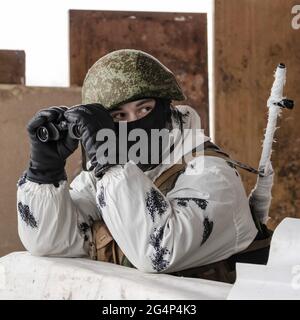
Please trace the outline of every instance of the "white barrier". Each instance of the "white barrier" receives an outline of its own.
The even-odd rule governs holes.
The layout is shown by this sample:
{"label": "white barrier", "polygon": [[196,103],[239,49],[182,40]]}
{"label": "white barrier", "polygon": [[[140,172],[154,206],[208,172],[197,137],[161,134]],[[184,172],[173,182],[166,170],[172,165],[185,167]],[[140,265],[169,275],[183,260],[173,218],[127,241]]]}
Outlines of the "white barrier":
{"label": "white barrier", "polygon": [[300,219],[286,218],[280,224],[275,231],[272,239],[270,253],[267,266],[262,265],[246,264],[237,264],[237,279],[228,297],[233,300],[238,299],[244,300],[245,299],[281,299],[300,299]]}
{"label": "white barrier", "polygon": [[57,258],[35,257],[26,252],[15,252],[0,259],[0,265],[5,269],[6,285],[4,289],[0,289],[0,299],[113,299],[134,299],[173,299],[226,299],[230,289],[231,285],[223,283],[197,279],[178,277],[161,274],[146,274],[134,269],[120,266],[109,263],[94,261],[87,259]]}

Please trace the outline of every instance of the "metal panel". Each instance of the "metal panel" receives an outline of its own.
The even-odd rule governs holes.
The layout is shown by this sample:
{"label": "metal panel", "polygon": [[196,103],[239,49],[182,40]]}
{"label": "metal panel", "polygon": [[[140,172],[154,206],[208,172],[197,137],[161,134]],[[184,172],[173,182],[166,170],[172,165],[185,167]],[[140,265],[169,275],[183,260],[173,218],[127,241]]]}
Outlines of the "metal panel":
{"label": "metal panel", "polygon": [[18,50],[0,50],[0,83],[5,84],[25,84],[25,52]]}

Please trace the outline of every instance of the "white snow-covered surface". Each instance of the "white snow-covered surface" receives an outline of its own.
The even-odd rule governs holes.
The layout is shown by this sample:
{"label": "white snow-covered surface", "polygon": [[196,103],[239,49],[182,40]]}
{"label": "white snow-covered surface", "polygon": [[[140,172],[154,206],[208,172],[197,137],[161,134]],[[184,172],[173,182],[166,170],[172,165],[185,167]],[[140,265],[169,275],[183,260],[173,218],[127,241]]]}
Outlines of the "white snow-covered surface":
{"label": "white snow-covered surface", "polygon": [[275,231],[273,237],[271,244],[270,254],[268,262],[268,266],[287,266],[300,265],[300,219],[290,218],[285,218],[278,226]]}
{"label": "white snow-covered surface", "polygon": [[263,299],[267,300],[272,299],[293,299],[300,300],[300,219],[290,218],[285,218],[278,226],[275,231],[272,239],[269,258],[267,266],[250,264],[237,264],[237,279],[227,299],[237,299],[258,300]]}
{"label": "white snow-covered surface", "polygon": [[0,299],[131,299],[165,299],[169,300],[182,299],[300,299],[300,219],[285,218],[276,229],[272,240],[269,261],[266,266],[250,264],[237,264],[237,280],[233,286],[229,284],[199,279],[178,277],[161,274],[151,274],[143,273],[137,270],[112,264],[84,259],[35,257],[26,252],[15,252],[0,258]]}
{"label": "white snow-covered surface", "polygon": [[26,252],[14,252],[0,259],[0,275],[2,273],[2,283],[0,279],[0,299],[122,299],[207,299],[226,299],[227,296],[232,286],[228,284],[198,279],[186,278],[160,274],[146,274],[137,270],[112,264],[84,259],[35,257]]}

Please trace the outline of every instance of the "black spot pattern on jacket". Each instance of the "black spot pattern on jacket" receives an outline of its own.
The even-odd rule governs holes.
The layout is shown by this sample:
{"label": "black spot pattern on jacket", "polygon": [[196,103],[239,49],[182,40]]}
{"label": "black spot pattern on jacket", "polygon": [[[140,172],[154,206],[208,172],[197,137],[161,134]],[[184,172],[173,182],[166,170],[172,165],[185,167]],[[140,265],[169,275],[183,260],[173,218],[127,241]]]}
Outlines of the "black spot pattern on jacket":
{"label": "black spot pattern on jacket", "polygon": [[100,208],[102,208],[106,206],[106,203],[104,195],[104,187],[102,186],[101,185],[100,190],[97,200],[98,198],[98,204]]}
{"label": "black spot pattern on jacket", "polygon": [[84,237],[84,241],[87,241],[88,239],[88,232],[91,228],[94,222],[95,222],[94,218],[90,215],[88,215],[88,222],[83,222],[78,225],[79,230],[80,234]]}
{"label": "black spot pattern on jacket", "polygon": [[22,175],[19,179],[17,183],[18,188],[19,187],[26,183],[27,181],[26,177],[26,173]]}
{"label": "black spot pattern on jacket", "polygon": [[18,210],[21,218],[26,224],[26,225],[31,227],[32,228],[37,228],[38,226],[37,222],[35,218],[31,212],[28,205],[24,205],[20,202],[18,202]]}
{"label": "black spot pattern on jacket", "polygon": [[203,234],[203,238],[201,244],[202,246],[205,243],[211,234],[212,232],[214,223],[207,218],[209,217],[205,217],[204,221],[203,222],[204,231]]}
{"label": "black spot pattern on jacket", "polygon": [[187,207],[189,201],[191,201],[195,202],[198,206],[199,207],[204,210],[206,209],[208,202],[207,200],[198,198],[175,198],[177,201],[178,206]]}
{"label": "black spot pattern on jacket", "polygon": [[84,241],[87,241],[88,239],[87,231],[91,228],[90,227],[86,222],[83,222],[79,224],[79,230],[82,235],[83,235],[84,239]]}
{"label": "black spot pattern on jacket", "polygon": [[169,261],[165,259],[165,256],[170,254],[170,252],[167,248],[163,248],[161,245],[164,230],[163,227],[159,227],[161,228],[154,228],[154,232],[150,235],[150,239],[149,243],[154,249],[154,254],[150,257],[152,264],[153,269],[157,271],[158,272],[165,270],[168,266],[169,265]]}
{"label": "black spot pattern on jacket", "polygon": [[153,188],[152,187],[150,191],[146,193],[146,206],[147,210],[150,215],[153,222],[155,221],[155,216],[158,215],[163,215],[166,211],[168,207],[168,204],[160,192]]}

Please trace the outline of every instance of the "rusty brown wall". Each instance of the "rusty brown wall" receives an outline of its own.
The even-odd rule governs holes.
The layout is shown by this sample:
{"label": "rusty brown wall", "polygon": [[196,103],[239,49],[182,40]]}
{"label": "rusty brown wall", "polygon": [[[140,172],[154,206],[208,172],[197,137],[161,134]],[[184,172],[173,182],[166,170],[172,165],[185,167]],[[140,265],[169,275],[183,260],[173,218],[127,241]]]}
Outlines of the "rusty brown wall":
{"label": "rusty brown wall", "polygon": [[[257,166],[260,158],[261,150],[261,144],[267,119],[267,111],[266,104],[274,78],[273,72],[277,64],[283,61],[287,66],[287,73],[286,94],[297,101],[296,108],[292,111],[284,110],[282,117],[278,123],[280,127],[276,133],[276,138],[278,142],[274,145],[273,164],[276,174],[272,205],[270,226],[276,226],[285,216],[300,217],[300,131],[299,127],[300,117],[300,92],[299,88],[300,76],[300,30],[294,30],[291,25],[292,17],[291,11],[293,6],[300,2],[296,0],[215,0],[215,89],[216,99],[215,113],[216,142],[229,151],[232,156],[253,166]],[[254,175],[242,173],[248,192],[253,187],[256,179]]]}
{"label": "rusty brown wall", "polygon": [[22,50],[0,50],[0,84],[20,84],[25,85],[25,52]]}
{"label": "rusty brown wall", "polygon": [[[16,250],[24,250],[19,240],[17,231],[16,192],[16,182],[28,164],[29,150],[29,146],[25,126],[34,113],[42,107],[56,105],[65,105],[69,106],[80,103],[80,88],[57,88],[27,87],[19,85],[0,85],[0,148],[1,152],[0,161],[0,256]],[[79,151],[71,159],[68,164],[68,175],[70,181],[79,162]]]}

